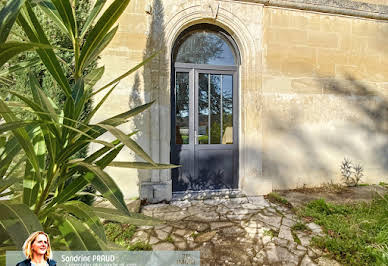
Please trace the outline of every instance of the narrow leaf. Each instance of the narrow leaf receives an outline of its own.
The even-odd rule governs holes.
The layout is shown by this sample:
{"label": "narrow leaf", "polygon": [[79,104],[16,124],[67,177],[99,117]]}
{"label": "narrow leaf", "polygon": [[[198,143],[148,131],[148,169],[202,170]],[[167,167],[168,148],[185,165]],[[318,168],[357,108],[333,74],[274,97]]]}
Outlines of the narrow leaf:
{"label": "narrow leaf", "polygon": [[180,167],[180,165],[164,164],[158,164],[154,165],[149,163],[141,162],[125,162],[118,161],[114,162],[110,162],[109,166],[114,167],[130,168],[141,169],[170,169]]}
{"label": "narrow leaf", "polygon": [[10,42],[0,44],[0,67],[1,67],[10,60],[10,59],[19,54],[26,51],[38,48],[42,48],[40,50],[44,49],[48,49],[52,47],[45,45],[41,45],[43,44],[28,42],[30,43],[14,41],[10,41]]}
{"label": "narrow leaf", "polygon": [[81,76],[82,71],[87,67],[86,63],[91,55],[93,55],[94,51],[99,48],[101,42],[104,38],[108,32],[126,8],[130,1],[131,0],[115,0],[108,8],[100,18],[96,24],[88,35],[84,45],[83,46],[81,51],[79,67],[78,71],[78,75]]}
{"label": "narrow leaf", "polygon": [[14,184],[20,181],[20,179],[13,177],[14,178],[0,179],[0,193],[2,192]]}
{"label": "narrow leaf", "polygon": [[93,173],[93,175],[87,174],[83,177],[90,182],[102,195],[103,197],[108,199],[116,208],[120,210],[125,214],[129,213],[123,198],[123,194],[118,187],[111,177],[99,167],[94,165],[83,162],[79,162],[78,165]]}
{"label": "narrow leaf", "polygon": [[93,96],[98,93],[102,91],[112,85],[120,81],[124,78],[131,74],[153,59],[158,53],[159,52],[155,53],[140,63],[134,67],[117,78],[113,80],[101,88],[94,92],[91,96]]}
{"label": "narrow leaf", "polygon": [[82,221],[87,224],[90,229],[97,234],[98,237],[104,241],[106,241],[106,238],[103,226],[99,219],[93,211],[93,208],[84,203],[83,202],[74,200],[75,201],[69,201],[63,204],[58,205],[57,208],[61,208],[72,214]]}
{"label": "narrow leaf", "polygon": [[4,43],[7,39],[10,31],[17,17],[21,7],[24,4],[25,0],[8,0],[6,5],[4,6],[0,12],[0,43]]}
{"label": "narrow leaf", "polygon": [[85,85],[85,91],[87,91],[93,88],[95,84],[99,81],[104,73],[105,69],[105,67],[103,66],[99,68],[93,70],[84,77]]}
{"label": "narrow leaf", "polygon": [[39,181],[36,177],[36,175],[34,171],[32,171],[32,167],[30,163],[26,162],[25,171],[23,181],[23,203],[30,207],[34,207],[37,201],[37,199],[39,191],[40,182]]}
{"label": "narrow leaf", "polygon": [[106,2],[106,0],[97,0],[86,21],[83,27],[80,37],[82,39],[89,29],[92,24],[94,20],[97,16],[103,7]]}
{"label": "narrow leaf", "polygon": [[70,215],[62,216],[58,215],[54,215],[58,228],[62,235],[62,236],[70,250],[103,250],[104,248],[97,236],[93,234],[91,230],[87,226],[86,224],[75,218]]}
{"label": "narrow leaf", "polygon": [[0,224],[5,230],[11,238],[16,246],[20,249],[27,238],[30,234],[36,231],[43,231],[42,227],[38,219],[32,211],[26,205],[22,204],[10,204],[6,201],[0,201]]}
{"label": "narrow leaf", "polygon": [[68,36],[71,40],[71,36],[69,36],[69,33],[58,12],[52,2],[48,1],[44,0],[46,1],[40,1],[38,4],[41,9],[48,17],[52,19],[52,20],[64,34],[68,35]]}
{"label": "narrow leaf", "polygon": [[[17,21],[22,27],[24,31],[28,37],[32,42],[45,44],[50,45],[50,44],[45,34],[34,13],[30,4],[26,2],[19,15]],[[66,77],[62,68],[57,59],[55,54],[52,49],[38,49],[37,52],[45,66],[62,89],[66,96],[70,97],[71,93],[70,87]]]}
{"label": "narrow leaf", "polygon": [[[28,159],[37,173],[38,178],[41,179],[38,160],[35,154],[34,149],[27,133],[25,129],[23,128],[18,128],[20,129],[16,129],[12,130],[13,134],[17,139],[19,144],[24,150]],[[17,121],[17,119],[10,109],[7,106],[0,98],[0,112],[2,116],[6,122],[13,122]]]}
{"label": "narrow leaf", "polygon": [[135,141],[130,138],[123,132],[119,129],[115,127],[110,125],[98,124],[98,125],[107,130],[113,135],[117,138],[125,145],[146,161],[155,166],[156,166],[155,162],[152,159]]}

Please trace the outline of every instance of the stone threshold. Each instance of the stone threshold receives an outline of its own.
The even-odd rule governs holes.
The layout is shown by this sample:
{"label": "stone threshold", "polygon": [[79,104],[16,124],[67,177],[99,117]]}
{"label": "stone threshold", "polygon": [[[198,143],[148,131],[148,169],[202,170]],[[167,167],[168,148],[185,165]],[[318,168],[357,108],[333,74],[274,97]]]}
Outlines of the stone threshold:
{"label": "stone threshold", "polygon": [[240,190],[238,189],[221,189],[219,190],[210,190],[192,191],[190,190],[182,192],[173,192],[172,195],[172,201],[193,200],[217,199],[224,198],[224,199],[231,198],[238,198],[247,196]]}

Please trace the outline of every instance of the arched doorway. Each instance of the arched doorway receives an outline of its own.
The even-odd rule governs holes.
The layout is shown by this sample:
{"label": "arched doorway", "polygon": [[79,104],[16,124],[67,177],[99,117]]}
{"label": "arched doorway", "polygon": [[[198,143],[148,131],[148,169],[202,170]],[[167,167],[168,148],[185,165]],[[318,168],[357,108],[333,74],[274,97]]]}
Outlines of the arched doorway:
{"label": "arched doorway", "polygon": [[230,35],[218,26],[207,24],[197,24],[187,29],[178,37],[173,49],[172,58],[171,121],[171,162],[182,166],[172,171],[172,180],[173,192],[195,191],[229,189],[238,189],[238,73],[239,57],[237,47]]}

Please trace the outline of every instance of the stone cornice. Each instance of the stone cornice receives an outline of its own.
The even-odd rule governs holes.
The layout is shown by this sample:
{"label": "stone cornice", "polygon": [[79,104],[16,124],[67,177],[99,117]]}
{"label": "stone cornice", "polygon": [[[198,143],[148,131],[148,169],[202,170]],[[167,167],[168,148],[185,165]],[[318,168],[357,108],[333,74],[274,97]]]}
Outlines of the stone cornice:
{"label": "stone cornice", "polygon": [[249,2],[262,4],[266,6],[270,6],[287,8],[312,11],[333,14],[350,16],[388,21],[388,5],[379,5],[360,2],[353,1],[349,0],[234,0],[236,1],[245,2]]}

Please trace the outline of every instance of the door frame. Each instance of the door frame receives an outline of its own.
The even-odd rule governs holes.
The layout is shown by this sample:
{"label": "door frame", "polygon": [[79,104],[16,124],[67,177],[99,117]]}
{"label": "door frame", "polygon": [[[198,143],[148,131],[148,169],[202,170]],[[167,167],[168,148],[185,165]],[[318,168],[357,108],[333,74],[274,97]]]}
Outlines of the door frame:
{"label": "door frame", "polygon": [[[198,150],[195,150],[195,144],[202,149],[210,149],[220,145],[229,145],[233,146],[233,179],[232,190],[238,189],[239,181],[239,113],[240,109],[239,102],[239,83],[238,66],[226,66],[201,64],[181,63],[175,63],[171,72],[171,120],[171,124],[170,128],[171,132],[170,147],[170,161],[172,161],[174,148],[177,146],[176,142],[176,134],[175,130],[176,122],[176,112],[175,81],[177,72],[185,72],[189,73],[189,144],[180,144],[186,146],[184,150],[192,150],[193,156],[193,166],[194,176],[198,176],[198,160],[197,156]],[[193,133],[197,130],[198,123],[194,123],[198,120],[198,97],[194,97],[198,94],[198,79],[199,73],[219,74],[232,75],[233,79],[233,144],[219,144],[197,145],[197,140]],[[172,188],[173,193],[182,193],[182,191],[176,191]]]}

